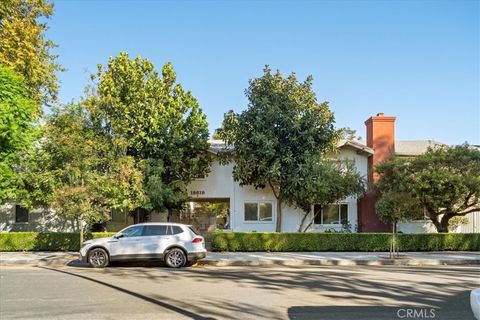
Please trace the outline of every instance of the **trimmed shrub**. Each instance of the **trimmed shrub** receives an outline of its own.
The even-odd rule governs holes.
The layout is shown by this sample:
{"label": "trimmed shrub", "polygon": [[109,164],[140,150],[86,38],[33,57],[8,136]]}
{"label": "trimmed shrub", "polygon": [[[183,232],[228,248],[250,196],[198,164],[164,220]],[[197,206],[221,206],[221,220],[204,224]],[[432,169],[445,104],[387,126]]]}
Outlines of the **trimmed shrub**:
{"label": "trimmed shrub", "polygon": [[400,250],[405,251],[480,251],[480,233],[465,234],[457,233],[432,233],[428,234],[398,234]]}
{"label": "trimmed shrub", "polygon": [[[67,233],[45,232],[2,232],[0,235],[0,251],[78,251],[80,247],[80,238],[78,233]],[[85,238],[86,240],[94,238],[109,237],[114,235],[116,233],[110,233],[101,232],[97,233],[93,233],[87,234]]]}
{"label": "trimmed shrub", "polygon": [[[212,249],[218,251],[269,251],[273,252],[286,251],[349,251],[370,252],[389,251],[392,235],[388,233],[282,233],[242,232],[213,232],[212,237]],[[0,251],[79,251],[79,233],[29,232],[1,232],[0,237]],[[437,233],[429,234],[397,234],[398,243],[400,251],[480,251],[480,234]],[[115,233],[98,232],[86,234],[85,239],[112,237]]]}
{"label": "trimmed shrub", "polygon": [[[389,251],[393,235],[389,233],[276,233],[246,232],[213,232],[212,237],[212,249],[216,251],[242,251],[246,252],[253,251],[261,252],[290,251],[349,251],[372,252],[382,252]],[[397,234],[398,243],[401,251],[480,251],[480,234],[433,234]]]}

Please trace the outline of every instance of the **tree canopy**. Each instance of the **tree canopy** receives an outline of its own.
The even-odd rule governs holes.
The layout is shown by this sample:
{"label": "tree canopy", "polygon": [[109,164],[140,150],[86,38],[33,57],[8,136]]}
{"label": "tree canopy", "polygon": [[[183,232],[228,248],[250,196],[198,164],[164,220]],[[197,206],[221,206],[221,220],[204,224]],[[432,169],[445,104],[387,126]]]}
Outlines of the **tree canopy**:
{"label": "tree canopy", "polygon": [[419,203],[410,197],[412,196],[404,192],[391,192],[386,192],[381,195],[375,205],[376,212],[380,219],[382,221],[386,223],[395,224],[402,221],[423,219],[423,210]]}
{"label": "tree canopy", "polygon": [[37,103],[37,112],[40,112],[41,105],[50,103],[56,101],[58,90],[58,82],[56,74],[57,71],[63,70],[57,62],[57,56],[50,51],[57,46],[53,42],[45,37],[45,33],[47,29],[46,23],[40,21],[50,17],[53,13],[53,5],[45,0],[4,0],[0,2],[0,63],[16,71],[24,77],[27,90],[30,97]]}
{"label": "tree canopy", "polygon": [[53,205],[57,213],[67,219],[76,221],[82,230],[84,225],[103,221],[108,218],[111,209],[131,210],[142,204],[145,200],[142,186],[143,176],[140,170],[136,167],[134,159],[121,153],[118,147],[119,141],[114,141],[109,137],[96,130],[91,120],[91,116],[86,108],[80,104],[74,104],[54,109],[43,128],[43,136],[25,163],[25,168],[21,172],[23,184],[19,191],[18,202],[27,207],[46,206]]}
{"label": "tree canopy", "polygon": [[30,148],[37,132],[35,111],[36,107],[34,101],[29,97],[22,77],[11,70],[0,65],[0,205],[5,202],[14,198],[17,186],[18,172],[22,157]]}
{"label": "tree canopy", "polygon": [[317,204],[322,209],[329,204],[331,204],[350,196],[363,194],[365,190],[365,180],[356,168],[353,160],[346,159],[342,160],[338,159],[333,160],[327,158],[313,164],[307,172],[307,176],[300,178],[296,187],[289,190],[289,194],[286,197],[287,201],[294,206],[300,207],[304,212],[304,216],[299,227],[299,231],[307,232],[313,224],[316,217],[321,211],[314,212],[306,226],[304,224],[311,210],[311,204]]}
{"label": "tree canopy", "polygon": [[[388,211],[394,211],[401,215],[410,213],[400,213],[410,208],[422,208],[439,232],[448,232],[449,222],[453,217],[463,217],[471,212],[480,211],[480,152],[477,148],[466,145],[459,146],[431,148],[425,153],[415,158],[405,159],[393,156],[376,166],[376,170],[380,175],[380,179],[375,187],[381,192],[379,205],[381,215]],[[401,201],[393,200],[391,194],[397,194],[397,198],[401,195]],[[389,210],[383,210],[383,207],[388,205]]]}
{"label": "tree canopy", "polygon": [[125,141],[124,150],[125,154],[134,158],[141,165],[144,175],[144,188],[148,200],[142,208],[149,210],[176,209],[181,207],[188,198],[185,186],[197,176],[207,172],[209,167],[208,146],[208,129],[206,119],[195,97],[176,82],[176,75],[170,62],[165,64],[160,75],[149,60],[138,57],[132,60],[127,53],[122,53],[118,56],[110,58],[106,66],[99,65],[97,74],[92,77],[95,82],[92,95],[88,99],[88,105],[98,127],[108,136]]}
{"label": "tree canopy", "polygon": [[[314,202],[306,204],[304,200],[312,201],[312,196],[304,194],[299,196],[300,192],[306,193],[310,190],[315,190],[313,184],[320,183],[310,178],[319,168],[322,158],[329,156],[336,150],[338,141],[342,135],[342,131],[334,128],[334,117],[326,102],[318,103],[312,87],[313,77],[309,76],[303,83],[298,82],[294,74],[284,78],[279,71],[273,74],[267,66],[262,77],[250,81],[246,94],[249,102],[247,109],[239,114],[232,111],[226,113],[222,126],[218,131],[218,136],[224,140],[228,146],[234,146],[234,158],[233,177],[242,185],[251,185],[257,188],[270,187],[277,199],[277,231],[281,231],[281,205],[283,201],[302,208],[309,206]],[[226,151],[227,157],[233,155]]]}

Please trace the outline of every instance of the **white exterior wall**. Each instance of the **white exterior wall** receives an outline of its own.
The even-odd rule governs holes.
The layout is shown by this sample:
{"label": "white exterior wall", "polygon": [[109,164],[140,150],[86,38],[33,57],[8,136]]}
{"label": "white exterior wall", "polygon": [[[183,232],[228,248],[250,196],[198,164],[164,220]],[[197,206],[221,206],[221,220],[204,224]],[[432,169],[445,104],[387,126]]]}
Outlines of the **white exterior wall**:
{"label": "white exterior wall", "polygon": [[[194,202],[195,199],[230,198],[230,206],[231,230],[247,232],[249,231],[266,232],[275,232],[277,215],[276,208],[276,199],[270,188],[260,189],[256,189],[251,186],[247,186],[241,187],[238,183],[233,180],[232,172],[233,164],[222,166],[215,160],[212,165],[210,174],[204,179],[194,180],[187,188],[188,192]],[[253,222],[244,220],[244,204],[251,201],[268,201],[272,203],[273,217],[273,221],[263,222]],[[297,232],[304,214],[302,210],[286,206],[282,206],[282,232]],[[358,154],[355,150],[343,147],[338,157],[342,159],[353,159],[360,174],[366,178],[368,167],[368,157],[364,154]],[[357,218],[358,214],[356,197],[349,197],[339,203],[348,203],[348,220],[354,232],[358,223]],[[342,225],[314,225],[311,231],[320,232],[332,229],[341,230]],[[304,228],[313,217],[313,212],[310,212],[304,224]]]}
{"label": "white exterior wall", "polygon": [[431,221],[427,220],[414,220],[416,221],[400,222],[397,225],[397,231],[404,233],[435,233],[437,232],[435,227]]}
{"label": "white exterior wall", "polygon": [[[405,233],[436,233],[437,231],[433,223],[429,220],[418,220],[414,221],[410,221],[406,222],[398,223],[398,231]],[[459,233],[480,233],[480,212],[472,212],[474,213],[467,214],[466,217],[468,220],[468,224],[458,226],[455,230],[451,230],[450,232]]]}
{"label": "white exterior wall", "polygon": [[480,233],[480,212],[474,212],[467,215],[466,216],[469,220],[468,224],[463,225],[459,226],[457,231],[463,233]]}
{"label": "white exterior wall", "polygon": [[36,209],[29,211],[29,222],[15,222],[15,204],[10,203],[0,206],[0,231],[19,232],[23,232],[27,231],[34,232],[46,232],[50,231],[55,232],[72,232],[76,230],[76,226],[73,222],[61,218],[56,215],[53,210]]}

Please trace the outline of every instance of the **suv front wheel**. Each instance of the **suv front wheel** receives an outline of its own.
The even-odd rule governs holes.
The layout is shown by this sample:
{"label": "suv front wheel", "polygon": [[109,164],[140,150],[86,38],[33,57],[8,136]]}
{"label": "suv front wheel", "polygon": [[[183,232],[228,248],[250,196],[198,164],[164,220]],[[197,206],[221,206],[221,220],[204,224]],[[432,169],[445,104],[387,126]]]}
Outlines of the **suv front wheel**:
{"label": "suv front wheel", "polygon": [[168,267],[175,268],[180,268],[184,266],[186,264],[187,260],[185,253],[181,249],[177,248],[173,248],[166,253],[165,258],[165,263],[166,263]]}
{"label": "suv front wheel", "polygon": [[88,256],[88,261],[91,266],[95,268],[103,268],[107,266],[109,262],[109,258],[107,253],[104,249],[100,248],[95,248],[91,250],[90,249]]}

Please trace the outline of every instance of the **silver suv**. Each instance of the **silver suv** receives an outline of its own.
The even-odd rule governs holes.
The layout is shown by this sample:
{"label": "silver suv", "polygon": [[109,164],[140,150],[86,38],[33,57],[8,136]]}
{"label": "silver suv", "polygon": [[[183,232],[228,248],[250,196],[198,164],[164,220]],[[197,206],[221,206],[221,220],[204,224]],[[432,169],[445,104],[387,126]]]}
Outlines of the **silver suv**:
{"label": "silver suv", "polygon": [[109,262],[118,261],[149,260],[163,260],[167,266],[174,268],[179,268],[184,266],[188,263],[193,262],[206,257],[206,252],[204,238],[196,234],[192,227],[187,225],[174,223],[143,223],[130,226],[122,230],[112,237],[108,238],[101,238],[85,241],[80,250],[80,260],[85,263],[88,262],[92,267],[101,268],[108,266]]}

